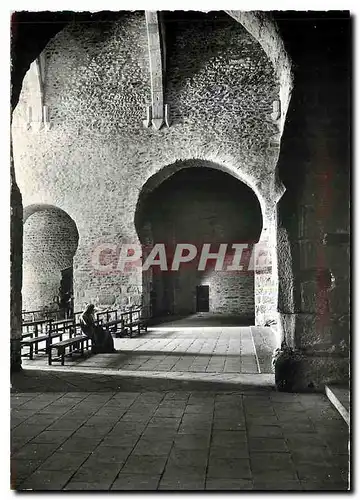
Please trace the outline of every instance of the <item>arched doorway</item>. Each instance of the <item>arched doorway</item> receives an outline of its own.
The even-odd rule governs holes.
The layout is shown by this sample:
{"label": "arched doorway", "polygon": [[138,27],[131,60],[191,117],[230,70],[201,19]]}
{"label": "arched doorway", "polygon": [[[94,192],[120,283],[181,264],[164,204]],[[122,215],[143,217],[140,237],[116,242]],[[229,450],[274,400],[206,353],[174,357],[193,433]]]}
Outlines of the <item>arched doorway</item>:
{"label": "arched doorway", "polygon": [[79,236],[75,222],[66,212],[54,206],[48,205],[31,205],[24,209],[23,284],[22,292],[23,298],[23,311],[34,311],[48,309],[60,309],[62,314],[70,314],[71,306],[73,290],[73,258],[77,248]]}
{"label": "arched doorway", "polygon": [[[252,248],[259,239],[262,231],[262,217],[260,204],[254,192],[246,185],[231,175],[222,171],[214,164],[200,160],[193,160],[186,162],[179,162],[176,167],[170,166],[163,181],[142,192],[138,204],[135,221],[139,239],[143,247],[144,262],[155,245],[164,245],[167,255],[167,270],[162,270],[157,266],[153,266],[143,272],[143,298],[145,303],[151,306],[152,314],[156,316],[182,316],[200,312],[207,312],[219,315],[236,316],[249,324],[255,324],[254,270],[249,266]],[[172,265],[181,244],[185,254],[190,251],[194,257],[191,261]],[[236,265],[235,252],[242,257]]]}

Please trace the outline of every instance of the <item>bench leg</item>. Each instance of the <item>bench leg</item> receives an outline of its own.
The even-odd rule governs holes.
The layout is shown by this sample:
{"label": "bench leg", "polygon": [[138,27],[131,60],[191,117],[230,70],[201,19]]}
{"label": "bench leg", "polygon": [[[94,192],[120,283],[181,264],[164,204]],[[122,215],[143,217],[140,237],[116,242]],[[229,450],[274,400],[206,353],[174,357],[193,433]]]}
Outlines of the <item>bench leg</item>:
{"label": "bench leg", "polygon": [[61,355],[61,365],[64,366],[65,356],[64,350]]}
{"label": "bench leg", "polygon": [[81,341],[81,355],[84,356],[84,341]]}
{"label": "bench leg", "polygon": [[32,360],[33,360],[33,345],[31,344],[30,346],[29,359]]}
{"label": "bench leg", "polygon": [[48,358],[48,365],[51,365],[52,363],[52,350],[50,346],[49,345]]}

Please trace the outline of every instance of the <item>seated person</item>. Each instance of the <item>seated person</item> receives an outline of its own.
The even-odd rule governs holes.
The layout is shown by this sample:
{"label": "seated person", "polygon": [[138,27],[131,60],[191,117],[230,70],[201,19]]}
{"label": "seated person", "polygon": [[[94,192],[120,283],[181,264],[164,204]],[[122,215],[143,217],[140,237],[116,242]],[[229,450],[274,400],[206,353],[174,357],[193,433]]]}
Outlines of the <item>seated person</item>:
{"label": "seated person", "polygon": [[114,347],[113,339],[111,333],[95,323],[95,318],[94,314],[95,308],[93,304],[88,304],[80,317],[80,325],[82,330],[84,334],[92,340],[92,353],[112,353],[117,352]]}

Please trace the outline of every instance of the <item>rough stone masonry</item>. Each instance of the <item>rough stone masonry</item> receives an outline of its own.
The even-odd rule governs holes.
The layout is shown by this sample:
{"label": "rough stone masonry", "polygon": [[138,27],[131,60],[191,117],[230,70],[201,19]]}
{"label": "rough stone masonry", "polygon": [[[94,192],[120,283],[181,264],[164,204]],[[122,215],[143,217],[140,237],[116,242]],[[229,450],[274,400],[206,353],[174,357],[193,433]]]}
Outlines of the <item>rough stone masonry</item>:
{"label": "rough stone masonry", "polygon": [[[262,233],[264,240],[274,238],[274,208],[277,189],[275,171],[279,143],[273,144],[274,136],[279,135],[279,126],[272,118],[274,103],[278,103],[280,85],[273,65],[260,45],[240,24],[225,14],[203,15],[192,21],[187,20],[168,27],[165,101],[170,105],[171,125],[158,131],[143,126],[145,109],[150,100],[148,45],[144,13],[122,13],[117,22],[71,24],[50,41],[45,49],[44,103],[48,108],[50,129],[41,128],[32,121],[38,95],[34,90],[33,68],[27,73],[13,121],[14,156],[17,181],[21,190],[25,209],[36,205],[40,210],[48,206],[64,211],[73,221],[79,234],[79,241],[74,257],[74,285],[76,310],[90,300],[105,305],[122,305],[138,301],[143,293],[141,273],[119,276],[98,276],[91,267],[90,256],[95,246],[102,242],[139,242],[134,221],[140,192],[148,179],[176,165],[174,170],[182,168],[180,161],[191,160],[196,168],[202,168],[206,160],[214,168],[223,170],[249,185],[260,195],[263,209]],[[276,314],[276,291],[269,276],[267,285],[270,305],[267,310],[263,303],[258,305],[258,320],[263,322]],[[25,307],[38,307],[36,296],[26,280],[23,288]],[[48,210],[42,215],[34,214],[25,223],[25,245],[35,219],[51,215]],[[234,304],[230,300],[213,309],[225,313],[234,312]],[[253,284],[248,292],[252,296]]]}
{"label": "rough stone masonry", "polygon": [[[319,387],[327,381],[347,379],[348,365],[350,316],[349,291],[350,233],[349,202],[350,171],[351,17],[348,12],[274,12],[275,24],[267,13],[231,11],[195,15],[192,20],[183,13],[164,13],[166,48],[164,101],[170,108],[170,127],[164,126],[158,131],[143,126],[151,96],[151,88],[145,16],[143,12],[122,12],[104,16],[78,15],[79,23],[63,13],[40,13],[43,24],[13,23],[12,110],[16,105],[22,88],[19,104],[14,111],[12,132],[16,178],[12,167],[11,328],[14,350],[18,352],[16,340],[21,335],[22,211],[33,214],[25,221],[24,231],[38,210],[63,211],[73,222],[80,238],[73,259],[75,284],[76,307],[96,298],[105,306],[121,295],[135,301],[148,285],[139,273],[121,280],[110,276],[103,280],[91,273],[89,254],[98,242],[113,240],[119,243],[142,239],[136,221],[140,202],[147,193],[155,195],[160,184],[190,161],[196,169],[205,166],[223,171],[252,188],[261,206],[262,226],[260,241],[269,243],[273,251],[272,274],[254,279],[256,323],[263,324],[269,319],[277,318],[280,336],[300,354],[295,377],[299,387]],[[39,122],[39,67],[33,64],[23,83],[23,77],[34,59],[41,59],[43,100],[46,110],[44,123]],[[29,13],[16,14],[18,19],[35,20]],[[144,239],[151,237],[151,231],[146,227]]]}

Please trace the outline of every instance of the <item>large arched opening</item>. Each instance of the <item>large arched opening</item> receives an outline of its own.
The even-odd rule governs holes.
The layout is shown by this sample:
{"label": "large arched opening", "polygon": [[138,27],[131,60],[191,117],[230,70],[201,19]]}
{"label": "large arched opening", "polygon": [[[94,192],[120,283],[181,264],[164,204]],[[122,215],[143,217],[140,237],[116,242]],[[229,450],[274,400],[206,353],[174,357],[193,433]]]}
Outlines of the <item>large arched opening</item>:
{"label": "large arched opening", "polygon": [[47,309],[53,310],[59,309],[60,315],[64,314],[71,309],[71,298],[73,294],[73,259],[77,249],[79,236],[75,222],[66,212],[54,206],[40,204],[27,206],[24,211],[23,270],[23,286],[22,290],[24,311],[35,311]]}
{"label": "large arched opening", "polygon": [[189,160],[166,167],[149,179],[140,194],[135,217],[136,230],[143,249],[143,264],[151,257],[151,251],[158,245],[166,249],[166,270],[157,265],[143,268],[142,276],[143,302],[150,307],[153,316],[184,316],[201,312],[207,312],[224,316],[237,316],[239,321],[249,324],[255,324],[255,297],[254,270],[251,266],[252,251],[262,232],[263,223],[260,203],[252,189],[216,164],[202,160]]}
{"label": "large arched opening", "polygon": [[[288,76],[290,69],[290,65],[285,52],[281,41],[272,22],[266,14],[260,16],[254,13],[240,13],[227,12],[246,28],[247,32],[251,33],[255,40],[259,42],[275,68],[283,68],[284,71],[275,71],[281,84],[289,84],[290,80]],[[276,206],[276,201],[278,200],[277,185],[273,186],[272,176],[270,175],[271,166],[275,165],[277,160],[277,155],[282,128],[280,125],[277,131],[271,139],[267,138],[264,143],[269,144],[269,149],[266,158],[271,158],[267,164],[270,169],[263,172],[265,174],[258,179],[257,185],[252,187],[258,196],[257,187],[263,195],[267,188],[269,197],[263,196],[263,200],[259,198],[264,216],[264,220],[268,221],[266,228],[264,223],[262,237],[270,233],[270,239],[274,239],[274,227],[276,230],[276,222],[273,216]],[[208,146],[206,140],[203,144],[199,142],[200,146],[194,148],[193,151],[186,153],[191,157],[206,157],[223,164],[232,165],[234,170],[239,170],[242,163],[242,157],[238,151],[228,155],[227,146],[227,142],[224,137],[220,135],[222,144],[226,145],[225,151],[207,151]],[[288,92],[283,93],[280,87],[279,100],[280,98],[280,110],[277,101],[272,102],[272,107],[267,106],[265,110],[269,112],[269,122],[271,109],[274,109],[270,119],[276,122],[281,118],[280,123],[281,125],[285,117],[288,98],[287,100]],[[21,285],[14,288],[13,301],[17,308],[20,303],[21,310],[21,296],[19,292]],[[178,151],[174,151],[173,157],[169,156],[160,160],[162,164],[171,163],[176,158],[181,158],[182,156]],[[33,203],[33,200],[36,200],[36,195],[27,193],[25,188],[19,183],[20,188],[28,203]],[[127,238],[131,238],[133,234],[132,228],[127,225],[124,232]],[[41,198],[52,204],[54,199],[59,201],[59,196],[48,196]],[[88,298],[88,292],[84,289],[83,284],[79,278],[80,285],[79,289],[84,293],[84,297]],[[265,303],[259,303],[255,308],[267,310]],[[15,325],[12,330],[17,331],[17,335],[21,334],[19,328]],[[129,212],[133,213],[132,210],[133,206],[129,203],[127,206]],[[19,258],[21,258],[21,246],[19,237]],[[260,323],[264,324],[266,317],[265,312]],[[187,148],[180,144],[180,149],[185,152]],[[274,268],[276,272],[276,256],[274,256]],[[78,255],[85,254],[80,247]],[[130,287],[126,287],[126,295],[133,292],[127,290]],[[54,116],[54,106],[51,109],[52,116]],[[260,121],[262,123],[268,123],[268,119]],[[138,190],[140,186],[136,185],[133,189]],[[235,143],[240,145],[236,137]],[[271,128],[276,128],[273,122]],[[264,198],[266,202],[266,207],[264,207]],[[20,177],[17,173],[18,183]],[[19,284],[21,280],[17,280],[16,283]],[[50,132],[47,137],[52,137]],[[250,113],[252,119],[254,113]],[[18,95],[14,100],[16,103]],[[285,85],[285,90],[287,90],[287,85]],[[64,206],[68,206],[65,201]],[[82,272],[84,267],[82,262]],[[273,312],[276,308],[272,307]],[[260,165],[261,161],[256,163]],[[268,230],[266,234],[264,229]],[[151,159],[150,163],[154,164]],[[262,137],[261,133],[258,137]],[[260,238],[262,242],[264,238]],[[267,237],[264,241],[268,241]],[[265,282],[265,286],[269,287]],[[110,283],[109,287],[113,285]],[[283,73],[286,73],[284,77]],[[47,149],[50,150],[49,146]],[[228,122],[225,118],[227,124]]]}

